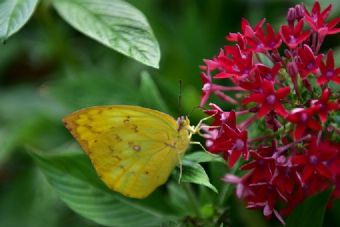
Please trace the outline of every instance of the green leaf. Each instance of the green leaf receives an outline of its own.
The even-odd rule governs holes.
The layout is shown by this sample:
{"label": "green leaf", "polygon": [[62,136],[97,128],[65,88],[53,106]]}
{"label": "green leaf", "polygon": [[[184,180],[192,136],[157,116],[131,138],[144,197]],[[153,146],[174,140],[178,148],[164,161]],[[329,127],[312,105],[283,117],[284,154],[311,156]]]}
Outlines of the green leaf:
{"label": "green leaf", "polygon": [[307,199],[295,209],[293,213],[288,217],[286,227],[311,227],[309,226],[318,227],[322,227],[327,204],[329,200],[332,190],[327,190],[325,191],[320,193],[315,196],[312,197]]}
{"label": "green leaf", "polygon": [[157,226],[166,221],[171,220],[170,218],[159,212],[139,203],[139,201],[128,199],[107,189],[99,179],[94,171],[90,162],[84,154],[73,153],[54,155],[46,155],[35,153],[31,154],[46,176],[48,181],[57,192],[62,200],[73,210],[83,216],[105,226],[127,227],[144,226],[146,227]]}
{"label": "green leaf", "polygon": [[193,183],[206,186],[212,190],[217,193],[218,192],[214,185],[211,184],[208,176],[204,169],[200,164],[192,162],[187,160],[183,160],[183,171],[181,181],[184,182]]}
{"label": "green leaf", "polygon": [[109,47],[119,52],[145,64],[157,68],[159,67],[160,51],[158,43],[144,15],[137,9],[127,2],[120,0],[54,0],[53,5],[61,16],[71,25],[76,29],[88,36]]}
{"label": "green leaf", "polygon": [[167,188],[169,193],[168,200],[169,198],[171,204],[178,210],[181,212],[182,217],[186,216],[195,215],[195,214],[192,210],[191,202],[183,186],[184,185],[179,184],[176,182],[169,181],[171,182],[167,183]]}
{"label": "green leaf", "polygon": [[0,40],[4,41],[9,37],[18,31],[29,19],[33,13],[38,3],[38,0],[2,0],[0,3]]}
{"label": "green leaf", "polygon": [[[45,227],[47,222],[49,227],[56,227],[61,226],[58,219],[62,218],[63,213],[60,207],[60,202],[55,194],[47,183],[45,178],[37,168],[32,168],[30,161],[25,153],[16,152],[15,159],[10,160],[13,162],[15,160],[15,168],[12,167],[12,176],[7,178],[1,186],[0,202],[0,226],[13,227],[25,226],[26,227]],[[47,209],[50,212],[46,212]]]}
{"label": "green leaf", "polygon": [[[334,226],[340,226],[340,219],[339,215],[340,211],[340,200],[338,199],[334,201],[333,204],[332,208],[330,210],[330,217],[328,220],[324,219],[327,220],[325,222],[329,220],[333,225]],[[327,226],[327,224],[323,225],[326,226]]]}
{"label": "green leaf", "polygon": [[226,163],[224,159],[221,156],[214,154],[202,151],[197,151],[184,156],[184,160],[185,160],[191,161],[196,163],[213,162],[217,162]]}
{"label": "green leaf", "polygon": [[169,111],[165,103],[162,98],[157,86],[150,75],[147,71],[143,71],[141,75],[140,93],[141,93],[143,102],[147,107],[154,108],[161,111],[165,112],[169,112]]}
{"label": "green leaf", "polygon": [[267,57],[268,56],[262,53],[257,53],[257,54],[256,56],[260,59],[263,64],[269,67],[273,67],[273,64],[272,60]]}

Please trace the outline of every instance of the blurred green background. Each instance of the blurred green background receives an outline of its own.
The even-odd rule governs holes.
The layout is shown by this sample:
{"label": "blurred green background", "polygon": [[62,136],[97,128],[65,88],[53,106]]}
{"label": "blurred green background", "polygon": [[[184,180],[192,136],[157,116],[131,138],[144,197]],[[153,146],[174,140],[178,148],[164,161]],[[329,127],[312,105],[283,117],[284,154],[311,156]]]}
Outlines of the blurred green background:
{"label": "blurred green background", "polygon": [[[60,201],[26,151],[32,148],[47,152],[61,151],[74,145],[72,138],[63,126],[61,120],[63,116],[78,109],[94,105],[123,104],[140,105],[159,109],[177,118],[178,110],[179,80],[182,80],[182,108],[184,113],[188,113],[199,104],[201,85],[199,74],[199,66],[204,58],[212,58],[225,43],[225,37],[229,31],[240,31],[240,19],[245,16],[253,25],[264,17],[277,29],[284,21],[288,7],[298,2],[285,0],[244,0],[238,1],[214,0],[210,1],[198,0],[151,0],[135,1],[128,1],[141,10],[146,16],[160,44],[162,56],[159,70],[152,69],[122,55],[77,32],[62,20],[53,9],[40,4],[30,21],[21,30],[2,45],[0,52],[0,227],[44,227],[47,222],[49,227],[66,226],[100,226],[77,215]],[[236,226],[252,227],[264,222],[260,214],[246,212],[242,205],[232,199],[230,203],[231,215]],[[152,95],[148,88],[148,73],[155,83],[162,99],[155,103],[149,100]],[[340,222],[334,217],[340,206],[336,203],[333,210],[328,213],[325,226],[340,226]],[[326,40],[325,48],[332,47],[336,50],[339,45],[340,36],[333,36]],[[199,111],[194,111],[190,117],[192,122],[196,123],[202,115]],[[334,8],[333,15],[340,15],[340,4],[334,0]],[[221,170],[217,173],[213,182],[218,182],[226,169]],[[324,7],[331,1],[320,1]],[[305,1],[305,5],[310,5],[311,1]]]}

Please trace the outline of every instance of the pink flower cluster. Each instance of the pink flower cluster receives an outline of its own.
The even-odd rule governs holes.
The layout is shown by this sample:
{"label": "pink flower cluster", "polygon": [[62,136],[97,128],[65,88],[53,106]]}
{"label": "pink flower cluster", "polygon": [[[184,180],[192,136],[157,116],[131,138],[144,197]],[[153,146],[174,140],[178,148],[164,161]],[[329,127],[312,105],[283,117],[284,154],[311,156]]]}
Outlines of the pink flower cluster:
{"label": "pink flower cluster", "polygon": [[245,201],[249,208],[263,209],[263,214],[267,217],[274,215],[283,223],[283,216],[288,214],[304,199],[328,188],[334,186],[333,199],[340,196],[340,131],[337,118],[339,113],[340,69],[335,67],[333,51],[329,50],[325,55],[320,52],[321,46],[326,37],[340,32],[340,28],[334,27],[339,23],[340,18],[328,20],[332,5],[321,11],[320,3],[316,0],[310,13],[301,3],[288,10],[287,24],[281,26],[278,32],[263,19],[253,28],[246,19],[242,20],[240,33],[231,33],[225,38],[235,44],[223,48],[213,59],[204,61],[205,65],[201,67],[202,93],[201,106],[204,107],[211,95],[218,96],[230,111],[226,111],[211,102],[205,112],[213,118],[213,122],[203,130],[207,149],[213,153],[222,153],[232,168],[237,161],[241,163],[242,177],[228,174],[223,178],[226,182],[235,184],[237,196]]}

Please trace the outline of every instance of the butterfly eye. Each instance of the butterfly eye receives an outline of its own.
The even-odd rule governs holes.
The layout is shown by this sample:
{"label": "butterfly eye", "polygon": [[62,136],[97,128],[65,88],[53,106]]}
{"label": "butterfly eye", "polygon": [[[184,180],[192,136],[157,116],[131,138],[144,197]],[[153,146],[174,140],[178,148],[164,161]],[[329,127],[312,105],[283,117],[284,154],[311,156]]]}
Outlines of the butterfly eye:
{"label": "butterfly eye", "polygon": [[177,122],[178,127],[177,131],[179,131],[183,128],[185,119],[184,116],[180,116],[182,117],[178,117],[176,122]]}

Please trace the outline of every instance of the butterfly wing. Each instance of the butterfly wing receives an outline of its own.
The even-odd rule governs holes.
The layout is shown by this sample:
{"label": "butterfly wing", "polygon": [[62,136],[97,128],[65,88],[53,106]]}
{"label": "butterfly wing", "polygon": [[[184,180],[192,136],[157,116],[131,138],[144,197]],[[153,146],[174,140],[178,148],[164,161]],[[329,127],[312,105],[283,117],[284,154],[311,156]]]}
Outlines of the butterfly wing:
{"label": "butterfly wing", "polygon": [[90,158],[98,174],[108,187],[127,196],[135,198],[143,198],[147,196],[159,186],[165,183],[171,172],[178,162],[180,157],[185,151],[188,145],[189,141],[186,129],[178,131],[178,125],[174,119],[168,115],[161,112],[145,108],[134,106],[101,106],[99,107],[91,107],[74,113],[64,118],[65,125],[80,144]]}

